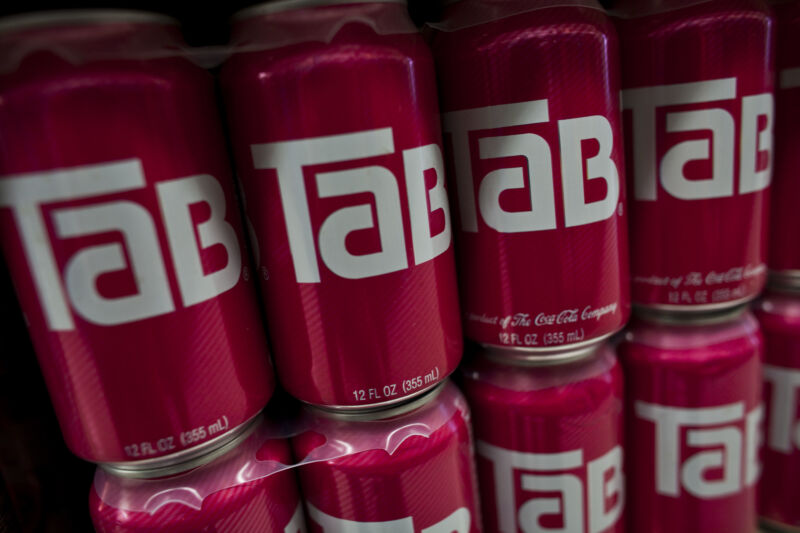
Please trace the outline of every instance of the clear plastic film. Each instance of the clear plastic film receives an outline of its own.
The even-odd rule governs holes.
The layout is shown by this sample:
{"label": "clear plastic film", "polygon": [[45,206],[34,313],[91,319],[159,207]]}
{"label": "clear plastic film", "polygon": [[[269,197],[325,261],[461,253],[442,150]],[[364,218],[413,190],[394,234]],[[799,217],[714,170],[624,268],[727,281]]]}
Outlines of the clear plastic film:
{"label": "clear plastic film", "polygon": [[[469,412],[465,399],[452,383],[446,382],[421,397],[399,407],[383,410],[384,415],[370,414],[348,415],[334,414],[311,408],[304,408],[295,420],[261,419],[254,428],[236,448],[208,463],[183,473],[156,479],[134,479],[115,476],[101,468],[96,469],[94,489],[102,502],[118,510],[154,514],[167,504],[179,504],[200,511],[205,499],[217,492],[268,478],[281,472],[311,463],[331,461],[363,452],[381,450],[393,455],[405,441],[414,436],[428,438],[457,416],[469,421]],[[305,457],[296,457],[293,463],[285,452],[283,460],[276,460],[281,454],[281,441],[312,431],[319,437],[320,444],[312,449]],[[269,446],[276,441],[279,446]]]}
{"label": "clear plastic film", "polygon": [[360,4],[323,6],[261,14],[256,7],[233,18],[231,44],[223,46],[190,47],[183,42],[178,23],[171,18],[153,13],[123,10],[70,10],[18,15],[0,19],[0,75],[14,73],[28,57],[44,53],[58,58],[69,65],[79,66],[94,62],[127,60],[146,61],[181,57],[203,68],[210,69],[218,67],[234,54],[269,50],[308,42],[331,43],[344,28],[355,24],[368,27],[377,35],[412,34],[418,31],[405,12],[406,6],[400,3]]}
{"label": "clear plastic film", "polygon": [[620,0],[609,10],[609,14],[615,17],[622,18],[638,18],[678,10],[697,5],[706,4],[715,0]]}
{"label": "clear plastic film", "polygon": [[436,23],[428,23],[429,27],[439,31],[451,32],[518,15],[544,9],[570,7],[588,8],[603,11],[603,9],[597,0],[540,0],[536,1],[526,0],[459,0],[446,8],[443,20]]}

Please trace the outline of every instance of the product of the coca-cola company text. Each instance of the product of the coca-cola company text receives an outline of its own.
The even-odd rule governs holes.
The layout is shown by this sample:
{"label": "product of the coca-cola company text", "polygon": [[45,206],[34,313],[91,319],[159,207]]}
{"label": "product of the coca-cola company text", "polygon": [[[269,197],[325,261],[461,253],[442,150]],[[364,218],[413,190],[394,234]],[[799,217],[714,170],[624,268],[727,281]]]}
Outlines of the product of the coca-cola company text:
{"label": "product of the coca-cola company text", "polygon": [[445,383],[426,394],[393,408],[355,413],[339,413],[307,408],[312,428],[293,439],[294,458],[308,463],[299,467],[300,484],[304,496],[311,532],[476,533],[481,531],[469,412],[465,399],[454,385]]}
{"label": "product of the coca-cola company text", "polygon": [[472,409],[485,533],[499,533],[526,531],[568,531],[578,533],[623,533],[625,496],[623,462],[623,377],[612,348],[605,343],[597,347],[571,352],[573,358],[557,364],[527,364],[514,361],[493,350],[480,350],[463,368],[462,387]]}
{"label": "product of the coca-cola company text", "polygon": [[772,173],[774,113],[773,90],[773,52],[774,24],[769,7],[761,0],[712,0],[692,3],[684,0],[618,0],[615,9],[622,61],[622,95],[629,191],[632,299],[635,304],[670,310],[708,310],[730,307],[755,297],[763,287],[767,274],[766,259],[769,188]]}
{"label": "product of the coca-cola company text", "polygon": [[800,287],[800,244],[797,240],[797,234],[800,227],[800,211],[797,207],[797,201],[800,197],[800,127],[800,30],[800,1],[773,1],[777,23],[775,123],[775,165],[771,199],[770,239],[768,264],[772,283],[792,287]]}
{"label": "product of the coca-cola company text", "polygon": [[615,29],[596,1],[564,2],[553,0],[463,0],[449,5],[432,41],[441,86],[445,140],[453,167],[454,217],[458,241],[463,323],[467,337],[482,344],[551,352],[595,342],[622,328],[630,313],[623,145],[619,99],[619,62]]}
{"label": "product of the coca-cola company text", "polygon": [[282,383],[294,397],[309,403],[345,407],[391,404],[435,386],[458,366],[462,343],[434,70],[429,50],[408,17],[403,0],[386,2],[314,2],[314,7],[300,8],[299,2],[279,1],[249,9],[234,19],[234,43],[249,51],[236,54],[222,68],[222,80],[238,172],[241,179],[277,367]]}
{"label": "product of the coca-cola company text", "polygon": [[758,512],[763,522],[780,530],[800,531],[800,510],[797,485],[800,474],[800,294],[768,293],[754,308],[764,335],[765,350],[763,378],[765,409],[765,437],[763,457],[763,472],[759,488]]}
{"label": "product of the coca-cola company text", "polygon": [[160,15],[120,11],[78,11],[22,16],[0,22],[0,240],[66,441],[72,451],[88,461],[150,463],[168,455],[192,453],[215,445],[229,431],[255,416],[272,393],[273,378],[247,255],[210,74],[187,60],[170,54],[182,45],[177,25]]}
{"label": "product of the coca-cola company text", "polygon": [[[97,533],[154,533],[158,532],[185,533],[211,532],[218,533],[306,533],[303,509],[294,471],[285,467],[293,463],[288,442],[283,439],[267,438],[263,425],[244,437],[233,449],[220,456],[214,452],[213,462],[204,457],[197,460],[193,470],[157,479],[129,479],[98,470],[89,498],[91,517]],[[169,466],[161,468],[162,474],[171,471]]]}
{"label": "product of the coca-cola company text", "polygon": [[626,507],[628,531],[636,532],[663,533],[679,531],[687,533],[752,533],[756,526],[756,487],[761,471],[762,424],[764,416],[761,396],[762,338],[756,318],[741,307],[698,316],[661,313],[634,320],[618,348],[626,382],[626,472],[628,501]]}

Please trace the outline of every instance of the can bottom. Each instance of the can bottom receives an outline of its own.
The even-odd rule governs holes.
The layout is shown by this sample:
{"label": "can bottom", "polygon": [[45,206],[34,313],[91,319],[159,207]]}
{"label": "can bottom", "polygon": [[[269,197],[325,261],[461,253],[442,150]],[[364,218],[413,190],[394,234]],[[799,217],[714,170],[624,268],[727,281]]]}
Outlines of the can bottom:
{"label": "can bottom", "polygon": [[161,457],[138,461],[97,463],[103,470],[120,477],[138,479],[153,479],[173,475],[190,470],[207,463],[226,453],[235,447],[252,433],[261,419],[259,412],[247,421],[221,435],[194,447]]}
{"label": "can bottom", "polygon": [[361,413],[381,410],[405,404],[427,393],[446,382],[447,376],[442,379],[422,389],[415,391],[408,395],[390,400],[376,403],[353,405],[328,405],[316,404],[309,402],[302,402],[305,404],[320,410],[345,414],[350,413]]}
{"label": "can bottom", "polygon": [[786,270],[782,271],[770,271],[768,277],[768,288],[781,292],[800,292],[800,270]]}
{"label": "can bottom", "polygon": [[553,363],[580,358],[588,354],[601,344],[624,328],[624,324],[618,329],[598,337],[577,343],[541,348],[534,348],[483,343],[478,343],[479,345],[500,357],[518,360],[522,362],[532,362]]}
{"label": "can bottom", "polygon": [[718,309],[694,310],[692,312],[658,308],[633,306],[634,315],[639,318],[651,322],[669,325],[682,325],[697,326],[718,324],[730,321],[744,313],[747,308],[748,301],[741,302],[734,306],[730,306]]}
{"label": "can bottom", "polygon": [[761,517],[759,520],[759,527],[762,532],[767,533],[800,533],[800,527],[781,523],[767,518]]}
{"label": "can bottom", "polygon": [[694,313],[706,313],[720,311],[745,305],[756,298],[760,293],[754,294],[740,299],[712,304],[694,305],[690,306],[686,305],[658,304],[646,303],[633,303],[634,309],[646,309],[665,312],[683,313],[687,314]]}

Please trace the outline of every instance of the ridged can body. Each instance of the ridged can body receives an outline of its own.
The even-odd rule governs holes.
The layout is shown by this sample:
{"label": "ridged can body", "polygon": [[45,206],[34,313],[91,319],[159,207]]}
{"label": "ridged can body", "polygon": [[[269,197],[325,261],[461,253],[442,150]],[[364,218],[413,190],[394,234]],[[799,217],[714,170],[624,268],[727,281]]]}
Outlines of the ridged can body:
{"label": "ridged can body", "polygon": [[721,323],[701,325],[668,325],[635,320],[618,349],[626,380],[626,463],[628,503],[628,530],[656,533],[725,531],[731,533],[752,533],[756,524],[756,486],[760,473],[763,409],[761,397],[761,364],[763,344],[757,320],[749,312]]}
{"label": "ridged can body", "polygon": [[760,322],[765,341],[764,374],[765,430],[765,443],[763,455],[764,466],[760,486],[758,509],[762,521],[779,529],[790,531],[800,531],[800,509],[798,505],[797,481],[800,476],[800,295],[790,294],[768,293],[755,305],[755,313]]}
{"label": "ridged can body", "polygon": [[777,283],[796,287],[800,285],[800,246],[796,241],[797,230],[800,226],[800,215],[795,203],[800,196],[800,131],[797,126],[800,121],[800,2],[795,1],[781,2],[776,1],[773,6],[777,23],[776,74],[776,92],[775,159],[774,180],[772,184],[769,257],[770,274]]}
{"label": "ridged can body", "polygon": [[526,366],[493,356],[490,351],[481,351],[463,367],[462,387],[472,409],[477,453],[477,465],[482,495],[482,508],[486,533],[566,530],[584,533],[623,533],[625,498],[623,462],[623,376],[612,347],[604,343],[588,355],[558,364]]}
{"label": "ridged can body", "polygon": [[182,45],[177,27],[150,14],[98,11],[86,14],[44,16],[40,26],[36,14],[16,31],[9,20],[0,33],[0,216],[0,240],[66,442],[75,455],[94,462],[149,461],[202,446],[255,416],[271,397],[274,381],[248,259],[210,74],[173,51]]}
{"label": "ridged can body", "polygon": [[[158,532],[183,533],[211,532],[218,533],[304,533],[306,529],[302,505],[294,471],[290,468],[256,480],[223,488],[190,505],[175,500],[189,497],[194,489],[192,478],[186,479],[184,473],[185,493],[176,493],[177,499],[160,498],[159,489],[148,488],[148,480],[125,479],[108,475],[103,478],[103,483],[94,483],[89,496],[90,512],[96,533],[154,533]],[[264,442],[255,454],[258,461],[272,461],[290,466],[292,460],[288,441],[281,439],[271,439]],[[203,480],[212,482],[216,478],[235,478],[237,472],[231,471],[234,458],[227,455],[219,458],[213,463],[204,466]],[[152,510],[129,510],[104,502],[104,494],[113,492],[116,501],[125,502],[126,497],[155,504]],[[235,449],[228,454],[236,455],[239,451]]]}
{"label": "ridged can body", "polygon": [[702,2],[619,1],[617,23],[622,61],[622,96],[629,187],[632,303],[664,309],[698,311],[730,307],[755,297],[765,284],[769,185],[772,171],[774,122],[774,23],[768,5],[757,0],[714,0]]}
{"label": "ridged can body", "polygon": [[454,194],[453,208],[457,239],[463,323],[466,337],[479,343],[535,351],[563,350],[598,341],[623,327],[630,313],[623,142],[619,101],[619,55],[614,27],[596,2],[463,0],[447,7],[444,18],[431,40],[441,85],[443,120]]}
{"label": "ridged can body", "polygon": [[[233,25],[234,43],[254,51],[237,53],[222,67],[222,79],[238,171],[242,182],[277,369],[283,384],[292,395],[307,403],[347,408],[394,403],[433,386],[452,372],[460,360],[462,344],[433,62],[424,41],[410,22],[403,2],[321,6],[244,16]],[[270,38],[289,34],[295,40],[288,45]]]}
{"label": "ridged can body", "polygon": [[481,529],[469,412],[466,401],[454,385],[447,383],[420,399],[424,403],[411,411],[386,418],[375,412],[376,418],[355,421],[328,419],[316,413],[317,424],[310,430],[292,439],[294,454],[298,460],[314,457],[315,449],[326,443],[340,444],[351,453],[341,457],[310,462],[301,466],[298,473],[308,515],[310,531],[390,531],[400,533],[479,533]]}

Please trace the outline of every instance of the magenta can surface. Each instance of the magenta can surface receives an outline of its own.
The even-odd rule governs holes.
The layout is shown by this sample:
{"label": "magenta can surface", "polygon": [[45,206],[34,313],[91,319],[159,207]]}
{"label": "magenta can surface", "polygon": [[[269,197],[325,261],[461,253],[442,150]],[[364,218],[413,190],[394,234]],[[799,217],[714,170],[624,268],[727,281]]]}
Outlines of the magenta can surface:
{"label": "magenta can surface", "polygon": [[182,45],[177,25],[159,15],[119,10],[23,15],[0,24],[0,240],[66,442],[75,455],[94,462],[151,462],[164,456],[196,451],[255,416],[269,400],[274,382],[246,250],[210,73],[173,53]]}
{"label": "magenta can surface", "polygon": [[767,4],[757,0],[714,0],[698,2],[679,0],[620,0],[615,10],[622,60],[622,94],[629,186],[632,299],[635,304],[675,310],[699,310],[729,307],[756,297],[765,283],[768,205],[773,153],[773,52],[774,24]]}
{"label": "magenta can surface", "polygon": [[[408,533],[479,533],[481,529],[469,412],[465,399],[454,385],[446,383],[427,394],[395,408],[349,415],[311,411],[313,429],[293,438],[293,449],[297,460],[313,461],[299,467],[300,482],[306,505],[311,532],[348,531]],[[316,456],[326,457],[315,461]]]}
{"label": "magenta can surface", "polygon": [[596,341],[622,328],[630,314],[623,144],[619,99],[619,63],[615,29],[596,1],[566,3],[552,0],[463,0],[448,6],[432,42],[441,88],[446,147],[454,170],[454,222],[457,232],[463,322],[466,336],[478,343],[537,351],[565,350]]}
{"label": "magenta can surface", "polygon": [[182,533],[306,533],[306,528],[302,505],[294,470],[286,469],[248,481],[240,480],[259,468],[292,465],[292,459],[288,442],[283,439],[266,439],[259,437],[258,429],[234,449],[195,470],[161,479],[127,479],[99,471],[89,494],[90,513],[96,533],[154,533],[159,532]]}
{"label": "magenta can surface", "polygon": [[481,490],[485,533],[500,533],[526,531],[568,531],[578,533],[623,533],[625,497],[623,465],[623,381],[621,369],[610,345],[603,344],[598,347],[573,353],[576,358],[558,364],[536,365],[509,362],[508,358],[491,350],[481,350],[462,367],[462,387],[472,410],[477,452],[477,465]]}
{"label": "magenta can surface", "polygon": [[797,174],[800,167],[800,110],[800,1],[773,1],[777,24],[776,72],[777,78],[776,99],[775,146],[775,167],[771,201],[771,221],[769,255],[769,265],[772,277],[776,283],[795,287],[800,286],[800,245],[797,241],[797,232],[800,227],[800,212],[797,208],[797,200],[800,196],[800,179]]}
{"label": "magenta can surface", "polygon": [[760,473],[763,410],[761,396],[762,339],[758,324],[753,315],[738,308],[705,319],[707,323],[680,321],[680,315],[672,315],[675,323],[635,320],[618,349],[626,380],[626,463],[628,503],[628,531],[704,533],[711,532],[752,533],[756,526],[756,486]]}
{"label": "magenta can surface", "polygon": [[221,72],[238,172],[241,179],[278,372],[285,389],[304,402],[345,408],[393,403],[430,388],[450,374],[460,362],[462,343],[433,60],[420,34],[415,30],[402,1],[367,2],[299,8],[296,2],[274,2],[243,12],[233,25],[234,43],[255,51],[233,55]]}
{"label": "magenta can surface", "polygon": [[800,477],[800,294],[767,293],[755,306],[755,312],[761,325],[765,346],[764,369],[765,433],[764,463],[759,492],[758,510],[763,523],[790,531],[800,531],[800,512],[797,482]]}

